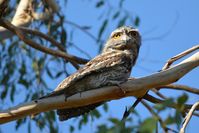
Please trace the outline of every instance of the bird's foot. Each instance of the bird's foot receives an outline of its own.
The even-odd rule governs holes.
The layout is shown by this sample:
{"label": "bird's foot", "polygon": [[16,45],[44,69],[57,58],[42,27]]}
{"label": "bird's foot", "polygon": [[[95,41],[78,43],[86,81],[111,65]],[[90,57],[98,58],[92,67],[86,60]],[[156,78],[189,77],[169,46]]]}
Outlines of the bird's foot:
{"label": "bird's foot", "polygon": [[65,102],[67,102],[68,96],[65,96]]}
{"label": "bird's foot", "polygon": [[81,98],[82,95],[82,92],[79,93]]}
{"label": "bird's foot", "polygon": [[124,93],[122,94],[126,94],[126,91],[123,89],[122,88],[119,84],[115,85]]}

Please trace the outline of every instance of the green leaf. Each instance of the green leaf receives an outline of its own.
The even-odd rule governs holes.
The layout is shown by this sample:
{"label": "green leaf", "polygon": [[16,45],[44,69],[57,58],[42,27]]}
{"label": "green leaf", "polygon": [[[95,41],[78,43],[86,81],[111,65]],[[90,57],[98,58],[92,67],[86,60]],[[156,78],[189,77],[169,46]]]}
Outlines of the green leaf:
{"label": "green leaf", "polygon": [[106,18],[100,28],[98,35],[98,42],[100,40],[102,35],[105,30],[106,26],[107,28],[108,20]]}
{"label": "green leaf", "polygon": [[15,86],[13,84],[11,90],[10,95],[10,99],[13,103],[14,102],[14,98],[15,90]]}
{"label": "green leaf", "polygon": [[82,26],[80,27],[84,30],[88,30],[91,29],[91,26]]}
{"label": "green leaf", "polygon": [[16,125],[15,126],[16,130],[24,123],[26,122],[27,118],[22,118],[24,119],[19,119],[16,121]]}
{"label": "green leaf", "polygon": [[51,72],[49,68],[50,67],[46,67],[46,71],[48,75],[52,80],[54,77]]}
{"label": "green leaf", "polygon": [[93,110],[91,113],[94,117],[99,118],[100,118],[101,115],[97,109]]}
{"label": "green leaf", "polygon": [[167,107],[173,105],[174,100],[170,98],[171,99],[166,99],[163,103],[159,104],[157,104],[153,107],[159,111],[161,111],[165,109]]}
{"label": "green leaf", "polygon": [[121,8],[123,6],[124,0],[120,0],[119,7]]}
{"label": "green leaf", "polygon": [[99,8],[103,6],[104,4],[104,0],[101,0],[96,3],[96,8]]}
{"label": "green leaf", "polygon": [[65,46],[67,38],[67,34],[64,28],[62,28],[61,35],[61,44]]}
{"label": "green leaf", "polygon": [[35,93],[33,94],[31,99],[35,99],[39,97],[38,93]]}
{"label": "green leaf", "polygon": [[170,125],[175,123],[176,122],[175,118],[169,115],[166,119],[165,122],[166,125]]}
{"label": "green leaf", "polygon": [[[97,133],[108,133],[108,130],[107,125],[103,125],[105,124],[98,126],[98,130]],[[109,131],[109,133],[110,133],[110,132]]]}
{"label": "green leaf", "polygon": [[140,21],[139,17],[136,17],[134,22],[135,26],[139,26]]}
{"label": "green leaf", "polygon": [[73,133],[75,129],[74,126],[70,125],[70,129],[69,127],[70,133]]}
{"label": "green leaf", "polygon": [[120,120],[116,118],[109,118],[108,120],[114,124],[116,125],[120,123]]}
{"label": "green leaf", "polygon": [[104,111],[107,112],[108,110],[108,104],[106,103],[104,103],[103,106]]}
{"label": "green leaf", "polygon": [[188,100],[188,98],[187,94],[184,93],[182,96],[178,97],[177,102],[177,103],[182,105],[183,104]]}
{"label": "green leaf", "polygon": [[150,133],[154,132],[156,127],[157,119],[153,117],[145,119],[143,123],[140,125],[140,130],[139,128],[140,133]]}
{"label": "green leaf", "polygon": [[28,133],[31,133],[31,122],[29,120],[28,125]]}
{"label": "green leaf", "polygon": [[83,115],[83,122],[85,125],[88,121],[88,115]]}
{"label": "green leaf", "polygon": [[117,27],[120,27],[124,25],[128,17],[126,16],[124,16],[119,22]]}
{"label": "green leaf", "polygon": [[18,82],[20,84],[25,86],[26,88],[27,90],[29,86],[29,82],[21,78],[20,78]]}
{"label": "green leaf", "polygon": [[188,100],[188,96],[185,94],[182,95],[177,98],[177,106],[176,107],[177,111],[183,112],[182,111],[184,110],[186,101]]}
{"label": "green leaf", "polygon": [[114,20],[119,17],[120,13],[120,11],[118,11],[113,15],[112,19]]}
{"label": "green leaf", "polygon": [[26,74],[26,68],[25,63],[22,63],[21,68],[19,70],[20,74],[22,75]]}
{"label": "green leaf", "polygon": [[63,73],[63,71],[61,71],[57,73],[54,78],[55,78],[55,79],[60,77]]}
{"label": "green leaf", "polygon": [[1,80],[1,84],[7,85],[8,79],[9,81],[10,75],[9,74],[5,74],[3,77],[2,82]]}
{"label": "green leaf", "polygon": [[5,89],[1,92],[1,98],[2,100],[5,99],[8,91],[8,87],[6,85]]}
{"label": "green leaf", "polygon": [[181,124],[182,120],[182,116],[181,112],[177,111],[176,111],[175,115],[176,125],[177,123],[177,128],[180,129]]}

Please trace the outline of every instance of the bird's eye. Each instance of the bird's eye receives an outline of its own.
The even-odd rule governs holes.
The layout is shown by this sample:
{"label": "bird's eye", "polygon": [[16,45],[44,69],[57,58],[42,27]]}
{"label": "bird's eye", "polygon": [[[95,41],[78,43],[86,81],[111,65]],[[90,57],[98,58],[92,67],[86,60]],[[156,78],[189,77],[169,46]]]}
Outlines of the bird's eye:
{"label": "bird's eye", "polygon": [[134,37],[138,36],[138,33],[135,31],[130,31],[129,34],[130,36]]}
{"label": "bird's eye", "polygon": [[117,33],[113,35],[114,40],[115,39],[118,39],[121,35],[121,33]]}

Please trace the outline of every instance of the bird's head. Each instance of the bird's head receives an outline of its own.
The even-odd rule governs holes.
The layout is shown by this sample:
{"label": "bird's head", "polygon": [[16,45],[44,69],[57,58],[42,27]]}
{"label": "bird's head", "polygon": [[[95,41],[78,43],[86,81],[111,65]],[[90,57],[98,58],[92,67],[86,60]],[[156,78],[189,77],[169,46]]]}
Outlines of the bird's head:
{"label": "bird's head", "polygon": [[141,37],[138,31],[138,30],[128,26],[123,26],[121,27],[120,27],[113,31],[110,36],[106,43],[104,48],[103,51],[104,52],[106,52],[112,50],[134,50],[137,49],[138,51],[141,44]]}

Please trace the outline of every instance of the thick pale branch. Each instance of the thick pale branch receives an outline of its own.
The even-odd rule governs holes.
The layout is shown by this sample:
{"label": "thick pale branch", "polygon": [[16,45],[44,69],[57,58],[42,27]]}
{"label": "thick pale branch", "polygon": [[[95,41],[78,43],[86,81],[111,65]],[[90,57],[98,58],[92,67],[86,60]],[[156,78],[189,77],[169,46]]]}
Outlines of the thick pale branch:
{"label": "thick pale branch", "polygon": [[[59,11],[57,4],[53,1],[55,0],[48,0],[47,4],[48,4],[52,11],[52,12],[47,11],[43,13],[39,14],[40,13],[35,13],[32,9],[31,4],[32,0],[20,0],[20,1],[17,8],[16,12],[13,18],[11,23],[16,26],[19,27],[26,27],[30,24],[33,19],[45,20],[49,18],[52,14],[58,11]],[[0,40],[3,40],[12,37],[14,34],[8,30],[2,27],[0,27]]]}
{"label": "thick pale branch", "polygon": [[170,84],[178,80],[182,77],[187,73],[196,67],[199,66],[199,52],[198,52],[193,55],[179,64],[175,66],[164,71],[159,72],[146,77],[135,79],[130,80],[125,83],[120,86],[125,90],[125,94],[116,86],[105,87],[83,92],[81,94],[76,94],[70,97],[65,102],[65,98],[64,94],[59,96],[42,99],[19,105],[15,107],[11,108],[7,110],[1,111],[0,116],[0,123],[4,123],[25,117],[26,116],[39,113],[56,109],[65,108],[77,107],[95,103],[98,102],[104,101],[108,101],[118,99],[125,97],[132,96],[140,97],[144,95],[150,88],[153,88],[158,87],[162,85]]}
{"label": "thick pale branch", "polygon": [[[26,26],[30,23],[31,19],[31,17],[28,12],[27,12],[30,5],[30,2],[32,1],[28,0],[20,0],[20,1],[17,8],[16,12],[12,20],[12,24],[18,26]],[[0,40],[6,39],[13,36],[13,33],[6,29],[2,27],[0,27]]]}

